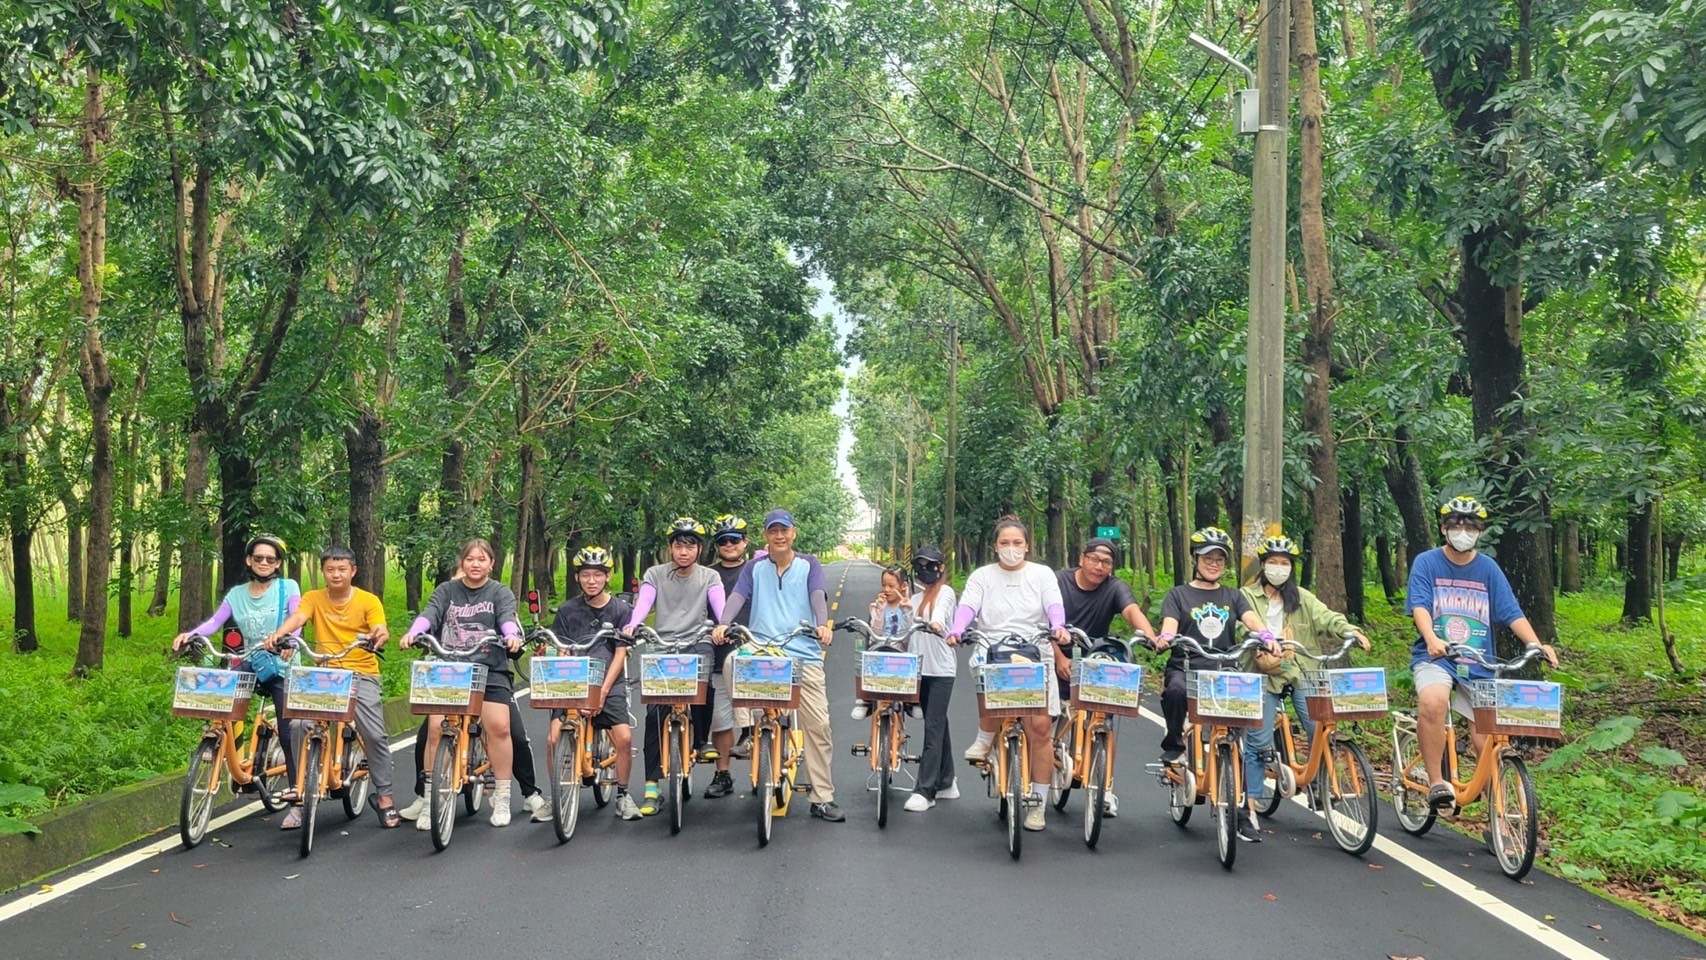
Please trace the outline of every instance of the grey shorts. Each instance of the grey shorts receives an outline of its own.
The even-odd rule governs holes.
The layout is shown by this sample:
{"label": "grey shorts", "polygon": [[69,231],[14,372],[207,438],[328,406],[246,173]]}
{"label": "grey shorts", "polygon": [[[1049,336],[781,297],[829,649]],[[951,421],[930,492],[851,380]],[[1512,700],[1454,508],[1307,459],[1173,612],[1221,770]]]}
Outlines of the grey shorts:
{"label": "grey shorts", "polygon": [[1472,706],[1468,687],[1454,673],[1431,661],[1426,661],[1412,665],[1413,682],[1418,694],[1424,689],[1444,685],[1451,685],[1451,709],[1461,716],[1472,717]]}
{"label": "grey shorts", "polygon": [[736,724],[734,712],[728,693],[727,679],[722,671],[715,671],[710,678],[712,709],[711,731],[717,733],[734,730]]}

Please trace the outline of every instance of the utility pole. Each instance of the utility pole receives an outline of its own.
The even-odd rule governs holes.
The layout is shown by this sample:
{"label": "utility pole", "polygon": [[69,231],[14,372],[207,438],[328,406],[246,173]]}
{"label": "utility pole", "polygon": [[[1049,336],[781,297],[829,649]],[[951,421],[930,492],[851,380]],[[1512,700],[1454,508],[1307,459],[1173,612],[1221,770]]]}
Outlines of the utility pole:
{"label": "utility pole", "polygon": [[897,462],[891,449],[891,484],[888,499],[888,562],[893,564],[895,555],[895,518],[894,503],[896,496],[896,491],[898,471]]}
{"label": "utility pole", "polygon": [[905,504],[903,551],[907,557],[911,556],[913,549],[912,529],[913,507],[913,492],[915,453],[915,435],[916,421],[913,417],[916,411],[909,411],[907,442],[907,486]]}
{"label": "utility pole", "polygon": [[940,545],[945,558],[945,573],[951,575],[955,569],[956,552],[955,525],[958,408],[957,399],[957,377],[959,337],[959,321],[950,314],[947,324],[949,335],[948,364],[949,387],[947,435],[945,459],[945,475],[944,542]]}

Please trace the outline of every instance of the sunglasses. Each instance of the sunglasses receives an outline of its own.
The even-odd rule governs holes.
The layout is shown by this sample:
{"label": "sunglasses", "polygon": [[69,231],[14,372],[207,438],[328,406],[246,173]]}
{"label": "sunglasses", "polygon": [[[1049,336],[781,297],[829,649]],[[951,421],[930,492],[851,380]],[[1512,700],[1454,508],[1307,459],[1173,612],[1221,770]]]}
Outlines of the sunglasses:
{"label": "sunglasses", "polygon": [[259,564],[276,564],[280,562],[280,558],[276,556],[251,554],[249,558],[252,562]]}

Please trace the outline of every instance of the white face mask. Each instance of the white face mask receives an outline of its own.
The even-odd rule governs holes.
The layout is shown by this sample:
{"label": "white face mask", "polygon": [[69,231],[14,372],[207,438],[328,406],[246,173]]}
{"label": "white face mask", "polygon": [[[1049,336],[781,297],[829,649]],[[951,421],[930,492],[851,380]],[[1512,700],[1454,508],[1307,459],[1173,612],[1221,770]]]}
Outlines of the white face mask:
{"label": "white face mask", "polygon": [[1269,563],[1264,565],[1264,573],[1269,583],[1276,587],[1282,586],[1288,581],[1291,574],[1291,567],[1286,564]]}
{"label": "white face mask", "polygon": [[1002,565],[1009,567],[1017,567],[1024,562],[1026,551],[1025,547],[1008,547],[997,549],[996,553]]}
{"label": "white face mask", "polygon": [[1447,539],[1450,545],[1459,552],[1467,552],[1474,549],[1480,536],[1480,531],[1458,529],[1447,532]]}

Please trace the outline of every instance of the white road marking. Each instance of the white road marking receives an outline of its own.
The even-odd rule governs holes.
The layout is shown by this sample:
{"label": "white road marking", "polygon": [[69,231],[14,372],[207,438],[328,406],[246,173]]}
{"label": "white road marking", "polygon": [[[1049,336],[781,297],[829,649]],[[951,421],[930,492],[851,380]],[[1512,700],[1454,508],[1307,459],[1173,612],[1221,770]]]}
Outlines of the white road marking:
{"label": "white road marking", "polygon": [[[1377,833],[1372,849],[1412,870],[1444,890],[1568,960],[1611,960],[1607,956],[1568,936],[1543,921],[1525,913],[1497,896],[1430,860]],[[1165,730],[1165,719],[1145,708],[1141,708],[1141,716]],[[1324,820],[1324,814],[1311,810],[1301,793],[1291,799],[1302,809]]]}

